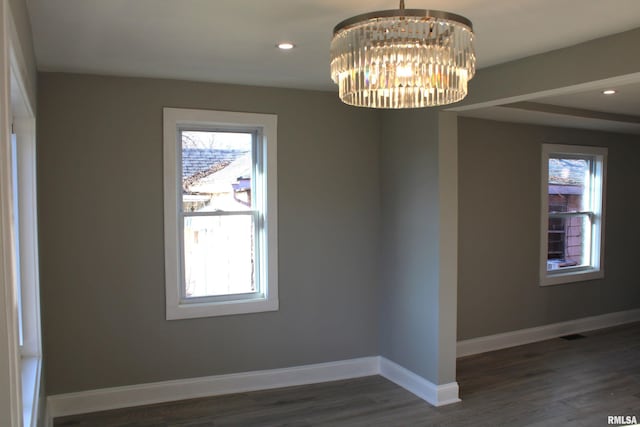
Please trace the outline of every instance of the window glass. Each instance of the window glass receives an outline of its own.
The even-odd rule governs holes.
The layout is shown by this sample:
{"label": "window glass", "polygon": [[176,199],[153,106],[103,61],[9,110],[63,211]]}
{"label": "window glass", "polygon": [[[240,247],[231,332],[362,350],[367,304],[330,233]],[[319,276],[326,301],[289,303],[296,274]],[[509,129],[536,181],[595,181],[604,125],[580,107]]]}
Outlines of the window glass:
{"label": "window glass", "polygon": [[257,291],[255,272],[255,249],[256,240],[254,230],[257,211],[252,211],[253,178],[254,162],[253,133],[181,130],[182,206],[184,219],[183,236],[184,283],[183,298],[194,298],[211,296],[247,294]]}
{"label": "window glass", "polygon": [[185,298],[191,298],[220,295],[239,294],[256,292],[254,249],[253,217],[248,215],[231,215],[227,216],[200,216],[184,218],[184,250]]}
{"label": "window glass", "polygon": [[20,235],[20,225],[19,196],[17,142],[16,134],[11,134],[11,150],[12,172],[13,215],[12,219],[13,225],[15,266],[17,307],[18,309],[18,334],[20,348],[24,345],[23,313],[22,292],[21,266]]}
{"label": "window glass", "polygon": [[249,133],[198,131],[181,131],[182,186],[183,212],[190,212],[239,211],[251,209],[251,189],[253,170],[252,145],[253,135]]}
{"label": "window glass", "polygon": [[[586,265],[590,263],[589,255],[590,233],[591,226],[590,217],[579,213],[592,210],[589,204],[589,198],[591,175],[591,161],[586,159],[551,157],[548,162],[548,206],[549,218],[548,241],[548,257],[547,270],[553,270]],[[576,215],[569,215],[569,213],[576,213]]]}

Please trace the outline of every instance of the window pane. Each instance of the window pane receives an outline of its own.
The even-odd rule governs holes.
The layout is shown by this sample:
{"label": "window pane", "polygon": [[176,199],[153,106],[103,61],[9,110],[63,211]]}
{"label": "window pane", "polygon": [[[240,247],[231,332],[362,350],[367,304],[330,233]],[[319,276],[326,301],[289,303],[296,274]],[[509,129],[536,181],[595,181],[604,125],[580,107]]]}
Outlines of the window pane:
{"label": "window pane", "polygon": [[20,248],[20,224],[18,173],[17,140],[16,134],[11,134],[11,161],[13,208],[12,222],[13,222],[15,266],[16,291],[18,315],[18,330],[19,344],[22,348],[24,344],[23,314],[22,299],[22,286]]}
{"label": "window pane", "polygon": [[[549,172],[548,187],[548,213],[563,213],[591,211],[590,200],[590,184],[591,160],[572,157],[571,158],[553,157],[549,159],[548,168]],[[590,237],[591,227],[590,218],[584,214],[575,216],[549,216],[548,232],[547,271],[590,264]]]}
{"label": "window pane", "polygon": [[192,131],[183,130],[181,133],[182,153],[182,206],[184,212],[238,211],[251,209],[252,201],[252,164],[252,133]]}
{"label": "window pane", "polygon": [[549,218],[548,237],[548,260],[558,260],[562,261],[566,256],[566,218]]}
{"label": "window pane", "polygon": [[563,217],[549,217],[547,271],[571,267],[585,266],[590,264],[591,221],[589,215],[582,214]]}
{"label": "window pane", "polygon": [[254,266],[254,228],[252,215],[226,215],[224,216],[208,216],[188,217],[184,218],[184,248],[185,298],[209,296],[247,293],[256,292]]}
{"label": "window pane", "polygon": [[549,158],[549,173],[548,190],[549,198],[548,202],[549,212],[573,212],[586,211],[590,210],[588,205],[589,201],[588,192],[590,169],[590,161],[583,159],[557,158]]}

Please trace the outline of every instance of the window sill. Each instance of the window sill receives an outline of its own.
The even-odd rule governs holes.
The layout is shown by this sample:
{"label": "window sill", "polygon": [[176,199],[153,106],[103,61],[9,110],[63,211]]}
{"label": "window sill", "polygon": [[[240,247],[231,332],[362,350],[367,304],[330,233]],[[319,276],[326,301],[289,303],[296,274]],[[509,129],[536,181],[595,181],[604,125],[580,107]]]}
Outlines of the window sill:
{"label": "window sill", "polygon": [[279,307],[277,298],[271,296],[266,298],[243,300],[236,300],[221,302],[198,303],[171,305],[167,304],[167,311],[166,316],[167,320],[176,320],[194,318],[211,317],[272,311],[277,311]]}
{"label": "window sill", "polygon": [[23,427],[30,427],[35,426],[37,422],[38,397],[40,392],[40,384],[41,358],[37,357],[23,357],[21,361],[22,389]]}
{"label": "window sill", "polygon": [[560,273],[546,274],[540,279],[540,286],[545,286],[565,284],[605,278],[604,277],[604,270],[589,269],[578,271],[569,271]]}

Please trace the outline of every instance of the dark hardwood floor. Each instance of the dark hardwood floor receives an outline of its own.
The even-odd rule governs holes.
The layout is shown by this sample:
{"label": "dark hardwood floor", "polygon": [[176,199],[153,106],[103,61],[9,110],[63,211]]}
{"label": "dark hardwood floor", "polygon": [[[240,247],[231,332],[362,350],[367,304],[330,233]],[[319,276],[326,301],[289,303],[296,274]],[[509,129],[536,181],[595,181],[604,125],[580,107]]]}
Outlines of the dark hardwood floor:
{"label": "dark hardwood floor", "polygon": [[118,426],[140,427],[145,426],[454,426],[607,426],[609,415],[628,415],[640,418],[640,323],[586,333],[585,338],[572,340],[556,339],[458,359],[458,381],[460,385],[462,402],[438,408],[433,407],[401,388],[379,376],[311,385],[198,399],[59,418],[55,419],[55,426],[88,426],[95,427]]}

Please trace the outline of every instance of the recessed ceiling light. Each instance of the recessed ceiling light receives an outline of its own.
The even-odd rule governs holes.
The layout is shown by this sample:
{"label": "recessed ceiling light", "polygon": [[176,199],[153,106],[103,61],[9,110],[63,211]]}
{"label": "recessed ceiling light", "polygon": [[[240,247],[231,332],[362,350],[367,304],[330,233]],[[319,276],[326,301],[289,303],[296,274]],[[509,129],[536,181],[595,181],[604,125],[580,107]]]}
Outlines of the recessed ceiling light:
{"label": "recessed ceiling light", "polygon": [[616,93],[616,90],[610,89],[608,90],[604,90],[602,93],[605,95],[612,95]]}
{"label": "recessed ceiling light", "polygon": [[281,42],[277,44],[277,47],[282,50],[290,50],[294,48],[295,46],[293,43],[289,42]]}

